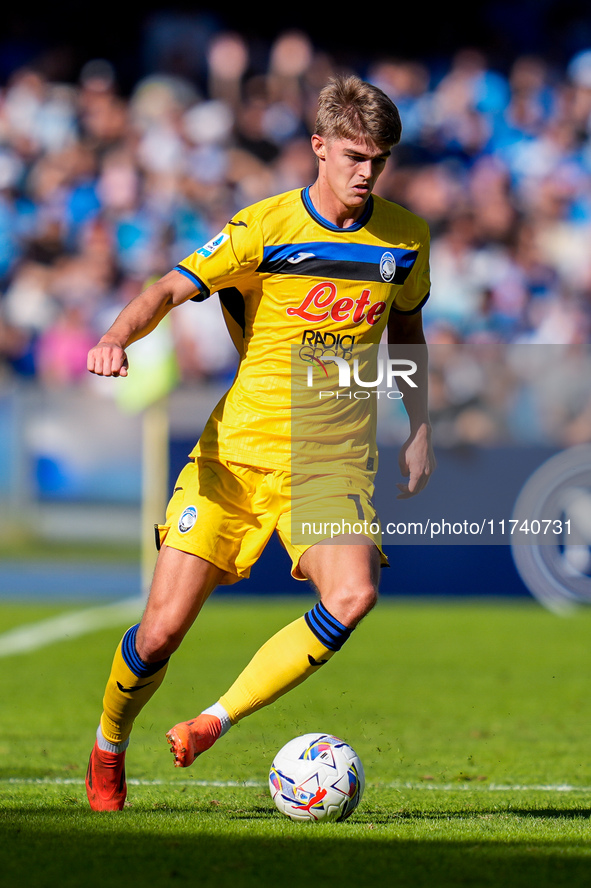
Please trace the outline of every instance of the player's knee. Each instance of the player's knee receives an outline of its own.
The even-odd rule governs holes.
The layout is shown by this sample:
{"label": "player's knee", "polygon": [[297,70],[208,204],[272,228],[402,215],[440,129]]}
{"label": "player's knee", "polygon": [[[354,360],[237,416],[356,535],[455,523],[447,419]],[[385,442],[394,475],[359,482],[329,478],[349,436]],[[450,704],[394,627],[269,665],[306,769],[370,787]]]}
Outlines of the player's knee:
{"label": "player's knee", "polygon": [[374,608],[378,599],[378,592],[376,587],[372,584],[368,584],[366,587],[359,590],[352,605],[356,621],[358,622]]}
{"label": "player's knee", "polygon": [[137,653],[143,662],[151,664],[170,657],[178,648],[182,642],[183,636],[183,632],[170,629],[165,626],[154,626],[142,631],[141,626],[136,642]]}
{"label": "player's knee", "polygon": [[344,625],[353,628],[370,612],[377,602],[378,598],[377,588],[371,582],[361,586],[355,586],[343,585],[326,596],[322,596],[322,601],[330,613]]}

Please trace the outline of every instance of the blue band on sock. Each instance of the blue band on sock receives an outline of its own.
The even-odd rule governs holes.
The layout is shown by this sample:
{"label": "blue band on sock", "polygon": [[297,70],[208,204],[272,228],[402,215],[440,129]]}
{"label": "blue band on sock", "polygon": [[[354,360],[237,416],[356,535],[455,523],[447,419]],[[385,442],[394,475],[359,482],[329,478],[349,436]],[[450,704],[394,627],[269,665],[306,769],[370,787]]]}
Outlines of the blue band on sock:
{"label": "blue band on sock", "polygon": [[136,637],[139,623],[129,629],[125,634],[122,640],[121,647],[122,655],[126,664],[133,673],[138,677],[147,677],[153,675],[157,672],[168,662],[169,658],[150,664],[144,662],[139,656],[136,649]]}
{"label": "blue band on sock", "polygon": [[329,649],[333,651],[338,651],[348,639],[353,629],[347,628],[331,615],[320,601],[311,610],[304,615],[307,624],[310,629],[322,643]]}

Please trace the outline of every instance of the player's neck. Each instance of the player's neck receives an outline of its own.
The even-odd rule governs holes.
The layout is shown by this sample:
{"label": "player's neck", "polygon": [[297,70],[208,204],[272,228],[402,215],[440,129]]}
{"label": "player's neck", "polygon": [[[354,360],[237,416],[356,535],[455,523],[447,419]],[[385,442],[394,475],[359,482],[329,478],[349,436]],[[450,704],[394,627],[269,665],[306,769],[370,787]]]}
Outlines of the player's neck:
{"label": "player's neck", "polygon": [[356,223],[365,211],[366,203],[355,207],[349,207],[342,203],[328,186],[322,184],[319,179],[314,184],[310,186],[308,194],[316,212],[325,220],[335,226],[345,229]]}

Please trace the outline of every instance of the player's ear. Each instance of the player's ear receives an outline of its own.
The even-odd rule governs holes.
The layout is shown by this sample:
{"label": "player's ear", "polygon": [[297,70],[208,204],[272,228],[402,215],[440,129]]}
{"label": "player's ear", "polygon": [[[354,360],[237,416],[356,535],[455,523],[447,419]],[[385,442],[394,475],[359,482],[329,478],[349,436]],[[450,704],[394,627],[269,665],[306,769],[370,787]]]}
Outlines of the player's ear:
{"label": "player's ear", "polygon": [[326,143],[325,139],[317,134],[313,134],[311,137],[312,148],[317,157],[321,160],[325,160],[326,156]]}

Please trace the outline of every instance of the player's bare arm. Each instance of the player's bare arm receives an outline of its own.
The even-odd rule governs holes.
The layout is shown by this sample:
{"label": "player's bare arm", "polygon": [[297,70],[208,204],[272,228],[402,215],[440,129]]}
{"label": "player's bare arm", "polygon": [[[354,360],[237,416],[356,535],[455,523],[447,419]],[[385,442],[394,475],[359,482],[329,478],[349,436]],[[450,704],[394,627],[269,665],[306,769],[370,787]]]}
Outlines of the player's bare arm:
{"label": "player's bare arm", "polygon": [[428,362],[427,347],[423,329],[421,311],[411,315],[404,315],[391,311],[388,323],[388,340],[393,357],[402,358],[407,357],[418,365],[414,377],[417,387],[405,386],[403,402],[409,418],[410,434],[400,450],[399,463],[401,473],[409,481],[397,485],[400,491],[398,498],[403,499],[416,495],[423,490],[436,466],[436,462],[432,446],[432,432],[428,410]]}
{"label": "player's bare arm", "polygon": [[172,308],[185,302],[197,292],[195,284],[177,271],[173,270],[148,287],[131,301],[120,313],[113,324],[88,354],[87,369],[92,373],[102,376],[126,376],[128,371],[126,349],[130,344],[147,335],[159,324]]}

